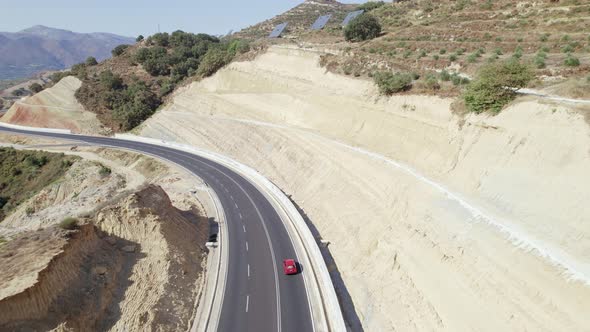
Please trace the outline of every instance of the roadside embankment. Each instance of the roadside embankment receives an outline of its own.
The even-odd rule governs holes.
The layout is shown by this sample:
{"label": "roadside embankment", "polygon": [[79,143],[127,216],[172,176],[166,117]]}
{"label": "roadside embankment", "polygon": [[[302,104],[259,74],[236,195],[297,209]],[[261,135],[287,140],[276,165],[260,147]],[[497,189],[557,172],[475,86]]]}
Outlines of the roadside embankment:
{"label": "roadside embankment", "polygon": [[64,78],[52,87],[42,91],[34,95],[15,102],[12,106],[0,119],[3,122],[18,125],[47,128],[55,128],[68,129],[78,133],[100,133],[104,131],[99,121],[93,113],[86,111],[83,107],[76,99],[74,95],[76,91],[81,85],[81,81],[75,77],[71,76]]}
{"label": "roadside embankment", "polygon": [[368,330],[413,330],[486,331],[509,330],[579,330],[590,324],[586,311],[590,310],[590,273],[587,238],[590,228],[584,221],[588,219],[590,191],[581,184],[588,178],[590,129],[579,111],[557,104],[543,104],[531,97],[521,98],[498,116],[477,115],[457,116],[450,109],[452,100],[429,96],[404,95],[380,99],[371,83],[326,73],[319,65],[318,51],[275,47],[251,62],[234,63],[211,78],[179,90],[170,105],[141,126],[141,135],[192,145],[229,156],[260,171],[292,197],[305,212],[329,246],[340,275],[346,287],[338,288],[344,302],[349,297],[353,306],[345,305],[350,326]]}

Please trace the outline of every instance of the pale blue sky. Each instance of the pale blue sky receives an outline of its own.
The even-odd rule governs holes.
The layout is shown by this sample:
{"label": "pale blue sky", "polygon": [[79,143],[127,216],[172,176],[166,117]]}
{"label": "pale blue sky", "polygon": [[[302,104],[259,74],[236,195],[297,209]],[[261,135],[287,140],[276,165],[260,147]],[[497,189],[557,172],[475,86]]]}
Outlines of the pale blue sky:
{"label": "pale blue sky", "polygon": [[[25,1],[13,0],[0,0],[2,15],[0,22],[0,31],[14,32],[37,24],[80,32],[109,32],[133,37],[140,34],[149,35],[157,31],[159,22],[161,31],[183,30],[189,32],[201,32],[213,34],[225,34],[231,29],[235,31],[279,14],[303,2],[303,0],[181,0],[32,0]],[[344,0],[343,3],[361,3],[367,1],[361,0]]]}

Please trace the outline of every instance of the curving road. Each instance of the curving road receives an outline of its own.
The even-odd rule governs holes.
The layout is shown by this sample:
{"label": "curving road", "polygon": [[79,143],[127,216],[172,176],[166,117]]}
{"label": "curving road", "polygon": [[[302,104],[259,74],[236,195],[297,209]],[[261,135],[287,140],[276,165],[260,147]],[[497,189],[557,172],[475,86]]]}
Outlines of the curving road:
{"label": "curving road", "polygon": [[226,167],[214,162],[187,152],[161,146],[112,138],[53,133],[45,133],[0,127],[0,132],[23,135],[37,136],[81,142],[96,145],[131,150],[161,158],[179,165],[203,179],[216,193],[219,198],[226,218],[229,243],[227,277],[223,294],[223,301],[217,331],[250,331],[254,332],[275,331],[314,331],[304,280],[301,275],[287,276],[282,273],[282,259],[296,257],[295,250],[285,227],[278,214],[262,193],[243,177]]}

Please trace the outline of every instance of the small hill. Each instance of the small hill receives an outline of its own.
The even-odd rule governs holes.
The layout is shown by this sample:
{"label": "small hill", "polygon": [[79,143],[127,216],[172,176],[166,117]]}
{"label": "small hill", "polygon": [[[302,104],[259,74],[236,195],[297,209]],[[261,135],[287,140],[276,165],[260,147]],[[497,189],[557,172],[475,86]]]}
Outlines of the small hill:
{"label": "small hill", "polygon": [[61,70],[67,68],[92,56],[100,61],[110,57],[113,48],[121,44],[131,44],[135,42],[133,38],[104,33],[77,33],[65,30],[51,28],[43,26],[36,26],[14,33],[0,32],[0,80],[9,79],[25,78],[41,71],[52,70]]}

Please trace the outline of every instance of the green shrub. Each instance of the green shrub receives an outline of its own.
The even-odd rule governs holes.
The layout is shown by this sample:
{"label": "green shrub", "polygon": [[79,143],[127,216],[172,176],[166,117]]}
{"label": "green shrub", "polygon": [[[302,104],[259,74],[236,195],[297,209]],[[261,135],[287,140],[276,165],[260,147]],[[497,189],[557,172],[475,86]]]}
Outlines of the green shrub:
{"label": "green shrub", "polygon": [[543,42],[547,42],[549,38],[550,34],[548,33],[544,33],[539,39],[539,41]]}
{"label": "green shrub", "polygon": [[366,12],[368,12],[381,7],[386,4],[382,1],[370,1],[372,2],[367,2],[357,7],[357,10],[363,10]]}
{"label": "green shrub", "polygon": [[458,57],[456,54],[452,54],[449,56],[449,60],[452,62],[453,62],[457,61]]}
{"label": "green shrub", "polygon": [[140,42],[144,40],[144,36],[143,35],[139,35],[136,39],[136,42]]}
{"label": "green shrub", "polygon": [[70,217],[64,219],[59,223],[59,227],[65,230],[72,230],[77,228],[78,224],[78,219]]}
{"label": "green shrub", "polygon": [[536,56],[533,62],[536,68],[541,69],[546,68],[546,65],[545,58],[540,57]]}
{"label": "green shrub", "polygon": [[440,57],[438,54],[434,54],[436,55],[433,55],[433,59],[437,61],[441,58]]}
{"label": "green shrub", "polygon": [[398,73],[394,74],[390,72],[379,72],[374,75],[374,82],[378,87],[381,94],[386,95],[390,95],[399,92],[411,89],[412,79],[412,75],[408,73]]}
{"label": "green shrub", "polygon": [[456,73],[453,73],[451,76],[451,82],[456,86],[465,85],[469,83],[469,79],[465,77],[463,77]]}
{"label": "green shrub", "polygon": [[111,175],[112,171],[111,169],[103,165],[102,164],[99,170],[99,175],[103,177],[105,177]]}
{"label": "green shrub", "polygon": [[437,78],[433,75],[431,75],[427,77],[424,83],[424,87],[430,90],[438,90],[440,89],[440,85]]}
{"label": "green shrub", "polygon": [[503,50],[501,48],[497,48],[494,50],[494,54],[499,55],[497,56],[502,55],[503,55]]}
{"label": "green shrub", "polygon": [[574,47],[572,45],[568,44],[564,46],[561,49],[562,53],[570,53],[574,51]]}
{"label": "green shrub", "polygon": [[85,65],[88,66],[93,66],[98,64],[98,61],[93,57],[92,56],[88,57],[85,61]]}
{"label": "green shrub", "polygon": [[207,77],[212,75],[228,63],[228,55],[227,51],[219,47],[215,47],[217,48],[212,48],[207,52],[203,58],[201,63],[198,69],[198,74],[204,77]]}
{"label": "green shrub", "polygon": [[486,111],[490,111],[496,113],[500,112],[503,107],[515,98],[516,94],[515,89],[523,88],[535,77],[530,67],[515,60],[511,60],[505,62],[488,64],[481,68],[475,80],[471,82],[464,93],[463,98],[469,110],[476,113],[481,113]]}
{"label": "green shrub", "polygon": [[29,87],[29,90],[34,93],[38,93],[42,91],[43,90],[43,86],[38,83],[34,82],[36,83],[32,83]]}
{"label": "green shrub", "polygon": [[443,55],[446,54],[447,50],[445,49],[441,49],[439,52],[439,54]]}
{"label": "green shrub", "polygon": [[379,36],[381,32],[381,26],[378,21],[375,17],[369,14],[362,14],[354,19],[345,27],[344,31],[345,39],[348,41],[360,41],[369,40],[375,38]]}
{"label": "green shrub", "polygon": [[444,81],[450,81],[451,79],[451,74],[449,74],[449,72],[445,70],[442,70],[439,75],[441,80]]}
{"label": "green shrub", "polygon": [[53,83],[57,83],[63,78],[71,75],[72,74],[68,71],[63,72],[63,71],[61,72],[57,72],[53,73],[50,77],[50,79]]}
{"label": "green shrub", "polygon": [[564,65],[570,67],[578,67],[580,64],[580,60],[572,55],[570,54],[569,53],[567,57],[564,61]]}
{"label": "green shrub", "polygon": [[119,45],[112,50],[112,55],[116,57],[117,56],[119,56],[123,54],[127,48],[129,48],[130,45],[128,45],[122,44],[124,45]]}
{"label": "green shrub", "polygon": [[477,62],[477,58],[478,56],[474,53],[472,54],[470,54],[467,58],[467,62],[469,63],[473,63]]}

